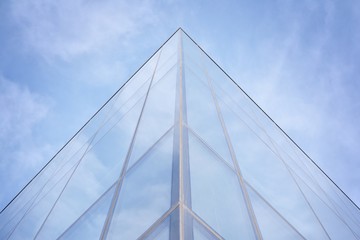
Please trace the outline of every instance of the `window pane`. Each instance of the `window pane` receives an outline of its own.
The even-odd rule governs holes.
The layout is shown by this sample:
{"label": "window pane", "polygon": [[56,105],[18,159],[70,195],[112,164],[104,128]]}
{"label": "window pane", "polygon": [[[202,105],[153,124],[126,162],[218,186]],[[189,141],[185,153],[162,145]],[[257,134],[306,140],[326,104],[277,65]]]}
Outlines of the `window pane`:
{"label": "window pane", "polygon": [[125,176],[120,193],[108,234],[108,239],[135,239],[145,232],[156,220],[170,208],[171,196],[171,180],[173,131],[171,131],[156,145],[151,148],[140,160],[129,169]]}
{"label": "window pane", "polygon": [[[211,231],[214,232],[214,229],[210,229],[209,225],[205,226],[196,219],[193,216],[194,213],[190,213],[191,210],[186,209],[185,214],[185,232],[186,239],[203,240],[209,239],[212,240],[223,239],[220,237],[218,238],[211,233]],[[216,235],[217,233],[219,237],[219,235],[217,232]]]}
{"label": "window pane", "polygon": [[40,237],[51,239],[58,237],[63,232],[87,209],[116,181],[120,174],[124,160],[128,150],[133,134],[137,120],[143,103],[139,102],[131,111],[121,118],[119,118],[104,136],[96,142],[91,142],[87,149],[86,154],[82,156],[78,156],[77,161],[81,161],[54,208],[45,223],[38,236]]}
{"label": "window pane", "polygon": [[262,196],[292,225],[306,238],[313,238],[322,239],[327,238],[326,234],[309,206],[307,202],[283,161],[272,149],[247,126],[226,105],[220,102],[221,111],[222,111],[225,123],[229,133],[239,165],[241,171],[245,180]]}
{"label": "window pane", "polygon": [[192,207],[193,211],[201,218],[212,228],[226,239],[240,239],[242,238],[251,239],[255,238],[251,223],[247,211],[244,200],[237,177],[234,171],[230,168],[221,160],[217,157],[193,135],[189,132],[190,175],[191,177],[191,185]]}
{"label": "window pane", "polygon": [[175,102],[175,96],[176,80],[177,68],[173,67],[164,77],[151,88],[138,129],[135,139],[134,146],[132,151],[128,168],[132,166],[148,149],[151,146],[174,124]]}
{"label": "window pane", "polygon": [[254,210],[260,229],[263,239],[273,239],[275,240],[280,239],[306,239],[290,225],[273,209],[250,187],[247,184],[247,187],[249,194]]}
{"label": "window pane", "polygon": [[169,216],[162,222],[161,222],[159,226],[158,226],[147,236],[143,238],[139,238],[139,239],[150,240],[168,240],[170,235],[170,216]]}
{"label": "window pane", "polygon": [[357,239],[356,232],[352,232],[350,227],[346,224],[344,220],[343,220],[324,202],[299,178],[295,175],[297,181],[309,201],[322,224],[332,239]]}
{"label": "window pane", "polygon": [[[7,239],[9,235],[13,239],[29,239],[34,238],[37,232],[54,204],[65,184],[70,176],[70,171],[57,181],[51,184],[51,189],[42,192],[43,194],[33,202],[30,209],[26,211],[26,215],[22,215],[15,223],[17,224],[11,225],[11,228],[7,228],[2,234],[2,239]],[[4,238],[3,236],[8,236]],[[4,232],[6,235],[3,235]]]}
{"label": "window pane", "polygon": [[103,196],[94,203],[89,209],[84,212],[82,216],[73,223],[58,239],[99,239],[108,211],[114,191],[115,183],[110,189],[105,192]]}
{"label": "window pane", "polygon": [[185,71],[186,87],[187,118],[189,127],[197,134],[231,166],[233,165],[229,150],[222,128],[211,93],[205,81],[198,78],[203,76],[195,75],[193,71],[186,67]]}

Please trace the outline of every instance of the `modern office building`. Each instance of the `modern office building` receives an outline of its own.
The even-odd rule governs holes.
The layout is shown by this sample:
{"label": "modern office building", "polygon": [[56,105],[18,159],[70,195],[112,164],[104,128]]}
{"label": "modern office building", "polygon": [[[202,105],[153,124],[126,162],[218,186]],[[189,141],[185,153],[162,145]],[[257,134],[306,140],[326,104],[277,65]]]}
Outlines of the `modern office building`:
{"label": "modern office building", "polygon": [[360,210],[317,166],[249,97],[183,30],[179,29],[110,99],[54,157],[14,199],[0,214],[0,239],[224,239],[360,239]]}

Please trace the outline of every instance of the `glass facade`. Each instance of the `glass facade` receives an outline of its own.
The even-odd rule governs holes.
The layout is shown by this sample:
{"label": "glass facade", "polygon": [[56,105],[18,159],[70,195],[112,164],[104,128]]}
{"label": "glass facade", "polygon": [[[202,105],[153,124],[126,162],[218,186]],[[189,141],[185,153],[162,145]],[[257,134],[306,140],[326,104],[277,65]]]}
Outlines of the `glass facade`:
{"label": "glass facade", "polygon": [[0,239],[360,239],[360,210],[232,80],[186,33],[179,29],[113,96],[55,156],[0,214]]}

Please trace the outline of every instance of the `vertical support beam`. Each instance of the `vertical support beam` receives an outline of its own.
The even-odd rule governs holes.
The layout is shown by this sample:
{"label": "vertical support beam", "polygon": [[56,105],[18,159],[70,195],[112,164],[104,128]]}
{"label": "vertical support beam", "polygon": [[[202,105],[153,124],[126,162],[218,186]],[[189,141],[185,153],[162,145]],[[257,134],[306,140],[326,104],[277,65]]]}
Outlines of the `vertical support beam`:
{"label": "vertical support beam", "polygon": [[[188,131],[186,127],[184,127],[184,123],[187,124],[186,104],[185,83],[183,64],[183,47],[182,36],[183,33],[181,29],[178,30],[178,70],[176,90],[175,122],[174,127],[174,136],[173,159],[172,182],[172,193],[171,205],[179,204],[179,213],[172,215],[170,222],[170,239],[178,239],[182,240],[187,239],[192,239],[192,224],[188,222],[185,221],[185,207],[191,208],[190,183],[188,139]],[[185,226],[185,222],[186,222],[187,226]]]}
{"label": "vertical support beam", "polygon": [[184,240],[185,238],[185,233],[184,235],[185,230],[184,201],[184,189],[183,174],[184,176],[183,169],[183,163],[184,159],[183,150],[183,64],[182,41],[182,33],[180,30],[179,35],[179,83],[180,81],[179,88],[179,142],[179,201],[180,229],[180,240]]}
{"label": "vertical support beam", "polygon": [[[180,201],[180,140],[180,127],[181,123],[180,119],[181,105],[181,90],[180,92],[181,84],[181,70],[180,66],[181,58],[180,35],[179,37],[175,35],[174,37],[178,37],[177,55],[177,74],[176,85],[175,108],[174,130],[173,145],[173,151],[172,172],[171,195],[171,206],[178,205]],[[169,235],[170,233],[169,239],[173,239],[176,240],[180,239],[180,211],[176,211],[176,213],[173,213],[170,218],[170,228]],[[176,33],[179,35],[179,32]]]}
{"label": "vertical support beam", "polygon": [[180,63],[180,78],[181,82],[180,89],[181,102],[180,115],[180,125],[179,123],[181,133],[180,137],[181,143],[181,150],[180,161],[182,174],[181,179],[182,185],[180,189],[181,193],[180,197],[180,208],[182,216],[182,223],[183,239],[193,239],[193,229],[192,218],[187,217],[185,213],[186,209],[191,209],[191,185],[190,176],[189,147],[188,128],[183,126],[188,125],[187,120],[187,113],[186,90],[186,81],[184,60],[183,37],[183,32],[180,28]]}

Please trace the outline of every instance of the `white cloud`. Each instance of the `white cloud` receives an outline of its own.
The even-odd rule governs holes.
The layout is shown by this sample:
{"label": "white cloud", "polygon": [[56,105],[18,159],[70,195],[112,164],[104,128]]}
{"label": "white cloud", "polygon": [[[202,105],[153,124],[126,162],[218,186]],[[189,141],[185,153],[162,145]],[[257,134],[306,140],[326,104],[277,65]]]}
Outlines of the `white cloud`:
{"label": "white cloud", "polygon": [[1,114],[0,123],[0,142],[10,144],[15,144],[31,134],[33,126],[46,116],[48,110],[48,106],[44,104],[44,99],[39,95],[33,93],[28,89],[19,85],[0,76],[0,116]]}
{"label": "white cloud", "polygon": [[137,33],[141,28],[145,27],[149,24],[156,22],[156,18],[153,12],[153,4],[149,1],[112,1],[114,0],[102,1],[68,0],[60,1],[34,0],[20,0],[12,2],[12,14],[20,29],[24,36],[24,43],[31,49],[46,58],[57,57],[64,60],[68,60],[74,57],[91,52],[98,51],[110,45],[128,40],[131,36]]}
{"label": "white cloud", "polygon": [[[359,86],[357,79],[358,74],[357,61],[358,45],[354,44],[359,37],[356,24],[348,22],[347,18],[338,19],[343,13],[335,2],[327,0],[324,5],[308,2],[309,12],[303,11],[296,16],[291,5],[291,11],[285,15],[288,21],[282,32],[273,32],[270,37],[260,38],[253,44],[238,47],[239,55],[238,76],[234,78],[243,80],[245,88],[254,99],[324,170],[342,189],[352,197],[355,202],[359,202],[359,190],[355,183],[360,181],[358,170],[360,166],[358,160],[360,145],[359,135],[360,131],[358,124],[359,118],[358,90]],[[338,28],[341,23],[346,24],[346,28]],[[355,20],[360,17],[350,16]],[[352,33],[346,29],[353,29]],[[337,37],[341,34],[345,36]],[[348,48],[352,49],[347,52]]]}
{"label": "white cloud", "polygon": [[34,129],[46,116],[50,107],[45,103],[47,99],[37,94],[33,93],[28,89],[5,78],[0,75],[0,150],[1,154],[0,163],[0,182],[2,182],[2,187],[1,192],[6,194],[0,194],[0,207],[12,198],[30,176],[27,176],[28,170],[39,169],[41,164],[43,164],[50,150],[50,145],[46,144],[40,147],[36,144],[34,136]]}

